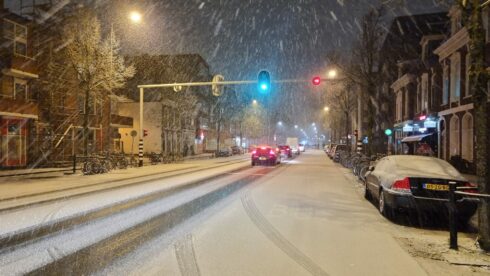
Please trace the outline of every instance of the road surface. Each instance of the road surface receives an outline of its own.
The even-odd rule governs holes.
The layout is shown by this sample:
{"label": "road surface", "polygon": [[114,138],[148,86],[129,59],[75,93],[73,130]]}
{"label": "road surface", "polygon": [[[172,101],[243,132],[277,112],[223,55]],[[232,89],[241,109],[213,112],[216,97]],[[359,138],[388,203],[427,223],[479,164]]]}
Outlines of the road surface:
{"label": "road surface", "polygon": [[322,151],[308,151],[297,158],[270,171],[238,192],[165,234],[142,245],[139,249],[99,273],[103,274],[170,275],[427,275],[423,268],[393,239],[391,223],[379,215],[373,206],[362,198],[337,165],[333,164]]}

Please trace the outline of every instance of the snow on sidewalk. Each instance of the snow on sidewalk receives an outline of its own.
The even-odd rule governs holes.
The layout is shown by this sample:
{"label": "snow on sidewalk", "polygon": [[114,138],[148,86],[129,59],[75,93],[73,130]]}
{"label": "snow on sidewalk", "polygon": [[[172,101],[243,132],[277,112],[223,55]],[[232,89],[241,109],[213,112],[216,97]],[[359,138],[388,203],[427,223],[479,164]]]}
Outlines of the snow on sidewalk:
{"label": "snow on sidewalk", "polygon": [[52,192],[59,190],[79,188],[92,185],[129,179],[148,176],[153,174],[157,174],[196,168],[220,164],[229,161],[238,160],[244,156],[236,157],[222,159],[196,160],[188,161],[182,163],[164,164],[155,165],[138,168],[131,168],[120,170],[114,170],[106,174],[90,175],[86,176],[79,173],[74,175],[54,176],[26,176],[10,178],[0,178],[0,201],[15,198],[35,195]]}

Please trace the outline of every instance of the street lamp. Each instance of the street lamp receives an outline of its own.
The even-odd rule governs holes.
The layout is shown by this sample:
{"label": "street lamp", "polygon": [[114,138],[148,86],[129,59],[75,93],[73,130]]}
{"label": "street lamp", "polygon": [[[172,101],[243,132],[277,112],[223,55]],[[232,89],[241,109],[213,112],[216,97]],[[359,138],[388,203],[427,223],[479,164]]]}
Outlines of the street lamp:
{"label": "street lamp", "polygon": [[133,12],[130,12],[129,17],[132,22],[137,23],[141,22],[142,18],[142,16],[139,12],[135,11],[131,11]]}
{"label": "street lamp", "polygon": [[298,125],[295,125],[294,128],[297,129],[298,127]]}
{"label": "street lamp", "polygon": [[279,121],[277,124],[280,126],[284,125],[283,124],[282,121]]}
{"label": "street lamp", "polygon": [[328,71],[327,75],[329,79],[333,79],[337,77],[337,71],[334,69],[332,69]]}
{"label": "street lamp", "polygon": [[325,106],[323,110],[326,112],[330,111],[329,110],[329,107]]}

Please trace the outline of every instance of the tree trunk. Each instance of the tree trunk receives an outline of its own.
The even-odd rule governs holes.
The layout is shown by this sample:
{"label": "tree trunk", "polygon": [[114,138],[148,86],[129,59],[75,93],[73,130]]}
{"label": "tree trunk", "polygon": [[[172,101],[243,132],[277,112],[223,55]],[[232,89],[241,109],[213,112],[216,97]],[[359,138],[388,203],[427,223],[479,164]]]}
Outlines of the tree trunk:
{"label": "tree trunk", "polygon": [[351,145],[349,137],[350,128],[349,125],[349,112],[345,112],[345,131],[346,143],[347,151],[350,152],[351,150]]}
{"label": "tree trunk", "polygon": [[[490,194],[490,170],[487,168],[490,163],[489,131],[490,129],[488,117],[487,92],[487,78],[485,64],[486,59],[485,54],[485,33],[483,28],[482,11],[479,0],[471,0],[471,14],[467,23],[470,40],[469,44],[471,65],[469,75],[471,87],[470,88],[474,99],[475,119],[474,129],[476,130],[476,165],[479,189],[480,193]],[[478,241],[482,249],[490,251],[490,202],[482,199],[479,209],[479,234]]]}
{"label": "tree trunk", "polygon": [[83,150],[84,156],[88,156],[89,150],[88,146],[89,130],[89,118],[91,111],[90,104],[90,89],[86,88],[85,91],[85,101],[84,106],[85,104],[85,110],[83,124]]}

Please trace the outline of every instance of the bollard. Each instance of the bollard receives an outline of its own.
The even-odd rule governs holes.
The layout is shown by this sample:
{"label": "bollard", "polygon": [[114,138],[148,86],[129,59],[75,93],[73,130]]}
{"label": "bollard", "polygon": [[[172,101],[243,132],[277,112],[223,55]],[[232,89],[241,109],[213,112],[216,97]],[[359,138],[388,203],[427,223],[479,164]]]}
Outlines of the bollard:
{"label": "bollard", "polygon": [[457,231],[457,225],[456,221],[457,219],[456,214],[457,216],[456,203],[455,193],[456,189],[456,182],[449,182],[449,202],[448,206],[449,216],[449,220],[450,242],[450,249],[458,250]]}
{"label": "bollard", "polygon": [[73,174],[77,173],[76,172],[76,155],[77,154],[73,155]]}

